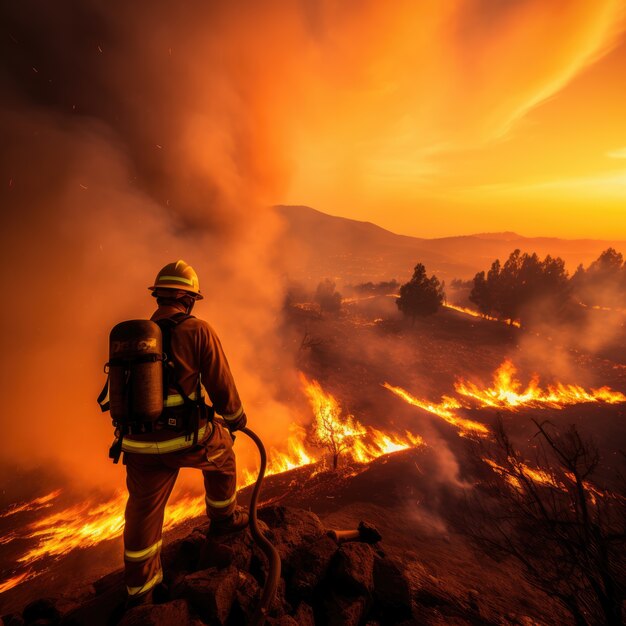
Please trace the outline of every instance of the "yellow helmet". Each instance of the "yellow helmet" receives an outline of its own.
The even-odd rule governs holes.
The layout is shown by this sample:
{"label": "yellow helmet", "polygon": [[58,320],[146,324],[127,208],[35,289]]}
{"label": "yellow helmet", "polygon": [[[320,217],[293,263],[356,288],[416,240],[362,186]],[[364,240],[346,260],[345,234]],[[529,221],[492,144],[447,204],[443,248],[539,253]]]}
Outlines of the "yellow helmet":
{"label": "yellow helmet", "polygon": [[160,270],[153,285],[148,288],[152,291],[161,288],[173,289],[185,291],[194,295],[198,300],[203,298],[200,292],[198,277],[194,269],[183,260],[178,260],[177,262],[169,263]]}

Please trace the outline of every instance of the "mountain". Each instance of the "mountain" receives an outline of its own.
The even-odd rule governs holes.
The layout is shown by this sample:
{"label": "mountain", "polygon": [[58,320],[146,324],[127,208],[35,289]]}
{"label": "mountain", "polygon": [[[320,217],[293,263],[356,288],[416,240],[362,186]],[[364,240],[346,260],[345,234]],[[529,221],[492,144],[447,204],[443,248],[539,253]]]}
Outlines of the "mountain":
{"label": "mountain", "polygon": [[409,278],[416,263],[424,263],[428,271],[447,281],[454,278],[471,279],[477,271],[486,270],[496,258],[504,261],[514,249],[519,248],[523,252],[535,252],[542,258],[549,254],[563,258],[571,274],[580,263],[586,266],[610,246],[626,253],[626,242],[587,239],[575,240],[545,237],[525,237],[512,232],[475,234],[471,235],[428,239],[397,234],[371,223],[329,215],[309,207],[280,205],[275,208],[283,220],[284,228],[280,244],[289,260],[285,271],[293,279],[316,284],[322,277],[331,277],[341,283],[348,284],[371,281],[375,282],[394,278],[403,281]]}

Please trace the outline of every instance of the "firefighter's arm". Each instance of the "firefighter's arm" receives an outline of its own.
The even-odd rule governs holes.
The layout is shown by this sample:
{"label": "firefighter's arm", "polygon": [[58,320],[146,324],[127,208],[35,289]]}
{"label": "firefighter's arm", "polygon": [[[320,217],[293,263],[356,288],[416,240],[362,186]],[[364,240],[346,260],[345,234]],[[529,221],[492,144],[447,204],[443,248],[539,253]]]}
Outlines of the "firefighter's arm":
{"label": "firefighter's arm", "polygon": [[231,371],[219,338],[210,326],[206,324],[203,329],[203,343],[201,353],[201,369],[202,381],[216,412],[221,415],[230,431],[234,431],[245,427],[247,420]]}

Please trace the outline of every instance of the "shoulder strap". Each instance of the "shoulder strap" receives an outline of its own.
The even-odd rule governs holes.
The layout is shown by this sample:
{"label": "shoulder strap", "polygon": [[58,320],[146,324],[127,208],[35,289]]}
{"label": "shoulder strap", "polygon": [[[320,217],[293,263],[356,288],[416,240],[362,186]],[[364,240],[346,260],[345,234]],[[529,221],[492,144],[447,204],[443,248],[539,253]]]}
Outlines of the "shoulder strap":
{"label": "shoulder strap", "polygon": [[166,356],[164,363],[164,372],[163,391],[164,399],[168,394],[168,390],[170,386],[174,387],[186,402],[190,400],[183,391],[179,383],[175,378],[171,349],[171,342],[172,330],[179,325],[194,316],[180,312],[168,318],[164,318],[156,321],[162,332],[162,349]]}
{"label": "shoulder strap", "polygon": [[110,411],[109,392],[109,378],[107,374],[107,379],[103,388],[97,399],[97,401],[100,407],[102,412]]}

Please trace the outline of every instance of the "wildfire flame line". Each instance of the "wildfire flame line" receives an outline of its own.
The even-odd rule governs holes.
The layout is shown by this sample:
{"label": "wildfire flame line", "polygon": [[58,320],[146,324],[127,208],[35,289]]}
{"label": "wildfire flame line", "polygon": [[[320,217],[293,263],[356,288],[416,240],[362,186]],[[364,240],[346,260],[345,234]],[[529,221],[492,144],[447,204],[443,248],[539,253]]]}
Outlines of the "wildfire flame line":
{"label": "wildfire flame line", "polygon": [[[525,389],[520,381],[516,379],[517,370],[510,360],[506,359],[494,374],[492,388],[481,389],[475,384],[460,380],[455,383],[455,389],[457,393],[478,403],[484,407],[493,407],[515,410],[522,406],[531,407],[550,407],[560,409],[568,405],[593,402],[601,402],[611,404],[626,402],[626,395],[613,390],[606,386],[588,391],[577,385],[558,383],[544,390],[539,385],[539,377],[535,374]],[[384,387],[408,403],[434,414],[457,427],[459,436],[477,435],[482,436],[491,436],[491,431],[483,424],[462,418],[455,414],[455,410],[464,407],[458,400],[445,396],[439,404],[417,399],[404,389],[384,383]],[[521,475],[533,482],[561,490],[566,490],[566,486],[560,482],[550,473],[516,461],[515,466]],[[484,457],[482,460],[518,490],[522,488],[519,478],[491,459]],[[615,494],[600,491],[590,483],[584,482],[585,487],[592,498],[601,497],[621,497]],[[568,480],[575,481],[574,476],[566,474]]]}
{"label": "wildfire flame line", "polygon": [[28,502],[24,503],[20,505],[16,504],[12,506],[6,511],[0,514],[0,518],[5,518],[26,511],[33,511],[52,506],[52,501],[56,499],[60,494],[62,490],[58,489],[57,490]]}
{"label": "wildfire flame line", "polygon": [[443,307],[450,309],[478,318],[496,322],[505,323],[516,327],[521,329],[521,324],[518,320],[504,319],[504,320],[484,314],[472,309],[455,305],[448,303],[444,303]]}
{"label": "wildfire flame line", "polygon": [[496,371],[493,378],[493,386],[485,389],[479,388],[475,383],[459,380],[455,385],[455,389],[458,394],[478,402],[483,406],[509,409],[514,410],[520,406],[535,407],[547,406],[552,408],[561,409],[565,406],[589,402],[601,402],[611,404],[625,402],[626,398],[624,394],[612,390],[606,386],[588,391],[578,385],[558,383],[543,389],[539,386],[539,378],[535,373],[525,389],[522,384],[516,377],[517,370],[511,361],[506,359]]}
{"label": "wildfire flame line", "polygon": [[301,379],[305,393],[308,398],[314,413],[313,438],[319,446],[324,447],[336,456],[342,454],[357,463],[367,463],[383,455],[423,445],[424,441],[419,435],[406,431],[405,435],[385,433],[373,427],[364,426],[353,415],[344,412],[334,396],[324,391],[318,381],[314,380],[310,381],[301,373]]}
{"label": "wildfire flame line", "polygon": [[460,417],[454,413],[454,409],[461,408],[461,404],[457,400],[444,396],[439,404],[417,399],[404,389],[400,387],[393,386],[386,382],[382,386],[389,390],[409,404],[416,406],[440,417],[458,429],[461,436],[473,435],[480,436],[486,436],[489,432],[488,427],[481,423]]}

